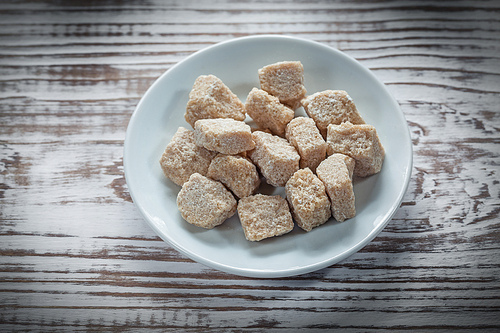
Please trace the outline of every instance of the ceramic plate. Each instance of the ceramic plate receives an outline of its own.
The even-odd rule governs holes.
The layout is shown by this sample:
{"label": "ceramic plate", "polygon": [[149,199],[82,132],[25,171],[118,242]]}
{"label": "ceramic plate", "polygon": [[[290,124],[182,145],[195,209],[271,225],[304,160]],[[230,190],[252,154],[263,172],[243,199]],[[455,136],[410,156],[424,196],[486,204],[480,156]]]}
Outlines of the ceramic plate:
{"label": "ceramic plate", "polygon": [[[384,228],[400,205],[410,179],[412,160],[411,140],[406,121],[397,103],[384,86],[373,74],[354,59],[335,49],[313,41],[283,36],[254,36],[235,39],[208,47],[188,57],[168,70],[150,87],[141,100],[131,118],[127,131],[124,149],[124,169],[129,190],[134,202],[148,223],[160,237],[189,258],[219,270],[243,276],[258,277],[285,277],[314,271],[336,263],[359,250],[368,243]],[[191,127],[183,120],[189,93],[195,80],[199,75],[212,74],[217,76],[244,102],[252,87],[259,87],[257,70],[268,64],[287,60],[299,60],[303,63],[305,86],[309,94],[328,89],[346,90],[353,99],[366,122],[376,128],[386,153],[382,171],[378,174],[356,181],[354,186],[357,216],[342,223],[331,220],[307,233],[297,227],[286,235],[252,243],[245,239],[237,214],[218,227],[208,230],[193,226],[183,220],[176,206],[176,197],[180,187],[165,178],[158,162],[163,151],[179,126]],[[277,188],[273,191],[284,196],[284,188]],[[297,109],[298,116],[304,110]]]}

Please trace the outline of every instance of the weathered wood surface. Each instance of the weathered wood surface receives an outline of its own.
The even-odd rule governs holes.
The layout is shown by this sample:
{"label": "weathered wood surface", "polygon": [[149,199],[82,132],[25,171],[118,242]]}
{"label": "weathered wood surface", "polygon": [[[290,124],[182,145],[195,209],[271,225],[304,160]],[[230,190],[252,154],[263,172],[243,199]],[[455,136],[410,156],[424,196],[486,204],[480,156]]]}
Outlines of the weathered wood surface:
{"label": "weathered wood surface", "polygon": [[[345,1],[259,2],[235,1],[106,1],[1,1],[0,10],[0,331],[38,330],[56,332],[95,330],[137,331],[142,328],[161,331],[218,332],[288,332],[300,327],[307,333],[343,328],[343,332],[394,330],[474,332],[493,331],[500,328],[500,187],[499,183],[500,103],[500,3],[496,1],[384,2]],[[398,100],[409,124],[414,145],[413,179],[399,211],[380,235],[358,253],[331,267],[307,275],[280,279],[250,279],[222,273],[187,259],[158,238],[142,219],[129,196],[123,174],[123,144],[127,123],[140,97],[158,76],[188,55],[210,45],[236,37],[264,33],[277,33],[312,39],[340,49],[370,68]]]}

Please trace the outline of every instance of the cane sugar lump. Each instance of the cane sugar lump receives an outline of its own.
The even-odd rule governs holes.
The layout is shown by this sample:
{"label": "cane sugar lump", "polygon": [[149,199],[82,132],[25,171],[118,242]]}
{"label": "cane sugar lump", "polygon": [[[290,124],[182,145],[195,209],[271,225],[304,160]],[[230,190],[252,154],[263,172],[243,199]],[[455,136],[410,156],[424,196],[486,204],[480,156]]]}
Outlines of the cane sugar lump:
{"label": "cane sugar lump", "polygon": [[286,197],[289,203],[293,217],[299,227],[308,232],[314,228],[325,223],[331,217],[331,208],[329,199],[326,193],[324,183],[308,168],[297,170],[285,185]]}
{"label": "cane sugar lump", "polygon": [[353,170],[355,166],[355,160],[346,155],[340,154],[333,154],[323,161],[318,167],[316,171],[318,177],[325,185],[326,191],[330,199],[332,214],[337,221],[342,222],[356,215],[355,204],[355,198],[353,189],[352,178]]}
{"label": "cane sugar lump", "polygon": [[237,208],[238,214],[246,239],[250,241],[259,241],[268,238],[282,235],[292,231],[294,225],[287,201],[279,195],[272,196],[260,194],[246,197],[239,200]]}
{"label": "cane sugar lump", "polygon": [[300,156],[300,168],[309,168],[314,172],[316,168],[325,158],[327,145],[320,133],[313,119],[304,117],[297,117],[288,124],[286,128],[286,138],[296,149]]}
{"label": "cane sugar lump", "polygon": [[252,135],[255,142],[255,149],[248,152],[248,156],[260,170],[262,174],[265,178],[268,184],[276,187],[285,185],[288,180],[299,168],[299,163],[300,157],[295,148],[285,139],[278,136],[259,131],[254,131]]}
{"label": "cane sugar lump", "polygon": [[326,137],[328,124],[340,124],[348,121],[354,124],[364,124],[365,122],[358,112],[354,102],[347,92],[342,90],[325,90],[309,96],[302,100],[302,104],[308,115],[314,120],[322,135]]}
{"label": "cane sugar lump", "polygon": [[227,219],[236,213],[237,206],[237,202],[231,193],[225,187],[222,183],[208,178],[195,172],[184,184],[177,197],[177,205],[182,217],[189,223],[207,229],[211,229],[221,224]]}
{"label": "cane sugar lump", "polygon": [[193,128],[196,121],[200,119],[225,118],[230,118],[242,121],[246,118],[244,105],[239,99],[220,79],[213,75],[200,75],[195,81],[192,89],[189,95],[189,100],[186,107],[185,119]]}
{"label": "cane sugar lump", "polygon": [[294,111],[280,102],[277,97],[272,96],[265,91],[257,88],[253,88],[247,97],[245,104],[245,108],[247,113],[260,128],[265,129],[269,129],[272,133],[284,137],[286,125],[294,118]]}
{"label": "cane sugar lump", "polygon": [[260,178],[257,170],[254,164],[247,158],[237,155],[232,155],[218,154],[211,162],[208,171],[207,176],[224,184],[227,188],[231,190],[236,197],[241,198],[254,194],[260,184]]}
{"label": "cane sugar lump", "polygon": [[165,176],[178,185],[181,186],[186,182],[193,173],[198,173],[202,175],[206,175],[212,158],[217,154],[202,147],[196,146],[194,132],[180,126],[172,138],[161,157],[159,162]]}
{"label": "cane sugar lump", "polygon": [[361,177],[369,176],[380,172],[385,155],[385,151],[377,134],[376,130],[373,126],[366,124],[355,125],[347,122],[340,125],[334,125],[332,124],[328,126],[327,145],[327,154],[331,155],[335,153],[341,153],[350,156],[356,160],[354,171],[355,175]]}
{"label": "cane sugar lump", "polygon": [[266,128],[262,128],[258,127],[256,128],[252,128],[251,131],[252,129],[252,133],[256,131],[260,131],[265,132],[269,134],[273,134],[270,129]]}
{"label": "cane sugar lump", "polygon": [[242,121],[238,121],[230,118],[218,118],[216,119],[201,119],[195,122],[194,129],[196,144],[210,150],[225,154],[236,154],[253,149],[255,145],[252,136],[251,128]]}
{"label": "cane sugar lump", "polygon": [[300,101],[306,96],[306,89],[304,85],[304,69],[302,63],[299,61],[284,61],[268,65],[258,70],[260,85],[261,89],[278,98],[280,102],[294,109],[298,108],[300,105]]}

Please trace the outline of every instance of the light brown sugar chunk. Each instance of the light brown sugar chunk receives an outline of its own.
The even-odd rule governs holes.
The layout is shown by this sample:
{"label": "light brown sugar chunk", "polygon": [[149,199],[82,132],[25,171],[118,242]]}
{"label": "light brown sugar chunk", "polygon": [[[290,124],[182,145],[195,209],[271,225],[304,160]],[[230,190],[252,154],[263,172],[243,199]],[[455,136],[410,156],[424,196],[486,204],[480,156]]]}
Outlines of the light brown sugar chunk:
{"label": "light brown sugar chunk", "polygon": [[354,171],[355,176],[364,177],[380,172],[382,167],[383,162],[385,155],[385,151],[374,127],[366,124],[354,125],[348,122],[340,125],[329,125],[327,139],[327,154],[341,153],[350,156],[356,160]]}
{"label": "light brown sugar chunk", "polygon": [[246,197],[239,200],[237,210],[246,239],[250,241],[259,241],[263,239],[282,235],[292,231],[294,225],[287,201],[279,195],[271,196],[260,194]]}
{"label": "light brown sugar chunk", "polygon": [[256,131],[252,133],[256,145],[254,150],[249,151],[248,155],[251,159],[258,167],[265,178],[268,184],[276,187],[285,185],[288,180],[299,168],[299,163],[300,157],[296,150],[286,139],[260,131]]}
{"label": "light brown sugar chunk", "polygon": [[308,167],[297,171],[288,181],[285,186],[286,196],[291,208],[292,215],[299,227],[306,231],[310,231],[314,228],[325,223],[330,218],[331,214],[330,201],[325,191],[325,185]]}
{"label": "light brown sugar chunk", "polygon": [[228,118],[218,118],[216,119],[201,119],[195,122],[195,136],[196,144],[210,150],[225,154],[237,154],[254,148],[255,144],[252,138],[251,128],[242,121],[238,121]]}
{"label": "light brown sugar chunk", "polygon": [[186,107],[185,119],[193,128],[196,121],[200,119],[227,118],[243,121],[246,117],[245,112],[244,105],[239,99],[220,79],[213,75],[202,75],[197,78],[189,95],[189,100]]}
{"label": "light brown sugar chunk", "polygon": [[309,168],[314,172],[316,168],[325,158],[327,145],[320,133],[313,119],[304,117],[297,117],[288,124],[286,128],[286,138],[297,150],[300,156],[300,168]]}
{"label": "light brown sugar chunk", "polygon": [[237,202],[231,193],[225,187],[222,183],[208,178],[195,172],[183,186],[177,197],[177,206],[183,218],[189,223],[203,228],[210,229],[221,224],[227,219],[235,214],[237,207]]}
{"label": "light brown sugar chunk", "polygon": [[306,93],[306,89],[304,85],[304,69],[302,63],[299,61],[284,61],[268,65],[258,70],[258,72],[261,89],[278,98],[280,102],[294,109],[300,106],[300,102],[304,97]]}
{"label": "light brown sugar chunk", "polygon": [[232,155],[218,154],[212,161],[208,170],[208,177],[220,181],[230,189],[236,197],[241,198],[251,195],[256,191],[260,184],[260,178],[256,167],[249,159],[238,155]]}
{"label": "light brown sugar chunk", "polygon": [[260,89],[253,88],[247,97],[245,107],[247,113],[261,129],[269,129],[272,133],[284,137],[286,125],[294,118],[294,111],[288,107],[280,103],[280,101],[275,97]]}
{"label": "light brown sugar chunk", "polygon": [[193,173],[199,173],[206,176],[211,160],[217,154],[202,147],[196,146],[194,132],[180,126],[170,141],[161,157],[159,162],[165,176],[178,185],[181,186],[186,182]]}
{"label": "light brown sugar chunk", "polygon": [[274,134],[267,128],[252,128],[252,133],[256,131],[261,131],[265,132],[269,134]]}
{"label": "light brown sugar chunk", "polygon": [[327,193],[330,199],[332,214],[337,221],[342,222],[347,219],[354,217],[356,215],[355,204],[355,199],[352,181],[352,173],[355,166],[355,160],[346,155],[340,154],[333,154],[323,161],[318,167],[316,171],[318,177],[325,185]]}
{"label": "light brown sugar chunk", "polygon": [[340,124],[348,121],[354,124],[364,124],[365,122],[359,113],[351,97],[344,90],[326,90],[309,96],[302,100],[302,104],[308,115],[314,120],[322,135],[326,137],[328,124]]}

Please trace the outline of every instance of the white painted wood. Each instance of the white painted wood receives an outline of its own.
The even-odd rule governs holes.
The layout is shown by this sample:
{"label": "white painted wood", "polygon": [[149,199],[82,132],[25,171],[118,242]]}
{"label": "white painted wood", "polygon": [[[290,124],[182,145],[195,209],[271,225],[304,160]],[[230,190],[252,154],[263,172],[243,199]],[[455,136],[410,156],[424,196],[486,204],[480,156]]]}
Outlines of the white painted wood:
{"label": "white painted wood", "polygon": [[[96,331],[273,332],[307,331],[378,332],[382,330],[430,332],[493,332],[500,329],[500,181],[500,127],[499,4],[494,1],[427,2],[385,1],[380,2],[322,1],[200,1],[98,2],[28,2],[11,0],[0,3],[0,226],[0,330],[5,331]],[[306,275],[281,279],[252,279],[221,273],[189,260],[159,239],[142,219],[130,198],[123,174],[123,142],[129,118],[143,93],[163,72],[187,56],[212,44],[236,37],[274,32],[315,40],[344,51],[372,70],[397,99],[408,121],[414,146],[413,177],[402,205],[383,232],[358,253],[333,266]]]}

